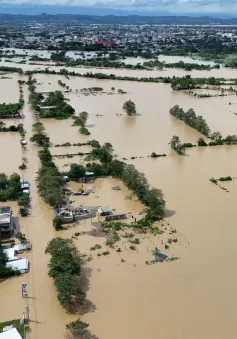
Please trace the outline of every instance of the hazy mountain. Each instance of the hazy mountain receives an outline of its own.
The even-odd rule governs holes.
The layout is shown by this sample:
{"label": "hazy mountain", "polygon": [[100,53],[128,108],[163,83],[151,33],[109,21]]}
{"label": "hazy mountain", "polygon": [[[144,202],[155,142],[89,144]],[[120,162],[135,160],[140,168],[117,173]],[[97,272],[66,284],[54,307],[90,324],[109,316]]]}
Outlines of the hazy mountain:
{"label": "hazy mountain", "polygon": [[[129,15],[150,16],[183,16],[183,13],[174,13],[166,11],[147,11],[144,7],[144,10],[131,10],[123,9],[109,8],[105,5],[100,7],[96,6],[86,6],[64,5],[48,5],[37,3],[30,3],[32,2],[18,4],[14,3],[5,3],[0,1],[0,13],[9,14],[37,15],[44,13],[51,14],[74,14],[103,16],[106,15],[125,16]],[[197,17],[204,16],[225,18],[229,18],[233,17],[233,14],[223,13],[225,14],[207,13],[203,13],[185,13],[185,16]]]}

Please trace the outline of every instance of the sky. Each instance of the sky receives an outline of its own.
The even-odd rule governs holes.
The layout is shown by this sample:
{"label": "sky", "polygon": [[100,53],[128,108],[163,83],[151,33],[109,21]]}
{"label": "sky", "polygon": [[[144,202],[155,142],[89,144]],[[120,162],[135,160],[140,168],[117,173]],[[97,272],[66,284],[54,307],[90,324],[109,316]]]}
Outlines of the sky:
{"label": "sky", "polygon": [[0,4],[8,2],[10,3],[19,5],[21,3],[37,4],[60,5],[70,5],[89,6],[101,8],[109,8],[127,10],[137,11],[144,12],[167,12],[183,14],[184,15],[188,13],[230,13],[234,15],[232,16],[237,16],[237,0],[0,0]]}

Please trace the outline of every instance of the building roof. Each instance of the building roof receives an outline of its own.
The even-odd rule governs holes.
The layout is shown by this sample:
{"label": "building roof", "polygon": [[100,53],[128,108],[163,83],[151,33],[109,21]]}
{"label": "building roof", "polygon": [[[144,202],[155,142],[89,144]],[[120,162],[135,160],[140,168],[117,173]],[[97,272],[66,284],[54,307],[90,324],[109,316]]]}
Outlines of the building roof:
{"label": "building roof", "polygon": [[45,110],[49,109],[53,109],[57,107],[58,106],[40,106],[40,109],[44,109],[42,110],[46,109]]}
{"label": "building roof", "polygon": [[157,250],[155,250],[153,254],[163,260],[167,259],[168,257],[168,256],[162,253]]}
{"label": "building roof", "polygon": [[12,211],[10,206],[0,206],[0,214],[6,213],[10,213]]}
{"label": "building roof", "polygon": [[0,339],[22,339],[21,335],[19,333],[16,328],[11,328],[13,329],[10,329],[1,333],[0,334]]}
{"label": "building roof", "polygon": [[2,213],[4,214],[0,214],[0,224],[4,224],[9,223],[10,225],[11,218],[11,214],[9,213]]}
{"label": "building roof", "polygon": [[6,266],[11,268],[15,270],[19,270],[21,272],[19,273],[24,273],[28,272],[29,264],[29,263],[28,259],[24,258],[25,259],[20,259],[9,262],[7,262]]}
{"label": "building roof", "polygon": [[107,213],[111,211],[110,210],[108,207],[102,207],[101,210],[103,213]]}

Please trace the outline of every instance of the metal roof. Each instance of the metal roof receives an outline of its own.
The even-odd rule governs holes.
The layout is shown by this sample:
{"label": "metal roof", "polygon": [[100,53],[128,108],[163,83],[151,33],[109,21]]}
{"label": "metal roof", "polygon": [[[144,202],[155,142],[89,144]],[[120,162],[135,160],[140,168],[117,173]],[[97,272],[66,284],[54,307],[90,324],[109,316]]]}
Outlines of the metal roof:
{"label": "metal roof", "polygon": [[0,339],[22,339],[21,335],[19,333],[16,328],[11,328],[13,329],[10,329],[1,333],[0,334]]}

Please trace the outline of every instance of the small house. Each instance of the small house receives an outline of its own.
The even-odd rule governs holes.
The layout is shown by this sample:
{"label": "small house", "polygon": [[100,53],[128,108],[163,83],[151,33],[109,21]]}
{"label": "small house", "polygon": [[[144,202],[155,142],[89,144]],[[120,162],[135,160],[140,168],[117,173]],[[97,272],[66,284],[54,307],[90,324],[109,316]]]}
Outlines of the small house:
{"label": "small house", "polygon": [[27,273],[29,269],[29,263],[28,259],[24,258],[25,259],[20,259],[12,261],[6,263],[6,267],[13,268],[11,269],[16,270],[20,271],[21,274]]}
{"label": "small house", "polygon": [[162,253],[158,250],[155,250],[153,253],[155,257],[155,260],[161,262],[162,262],[168,258],[168,256]]}

